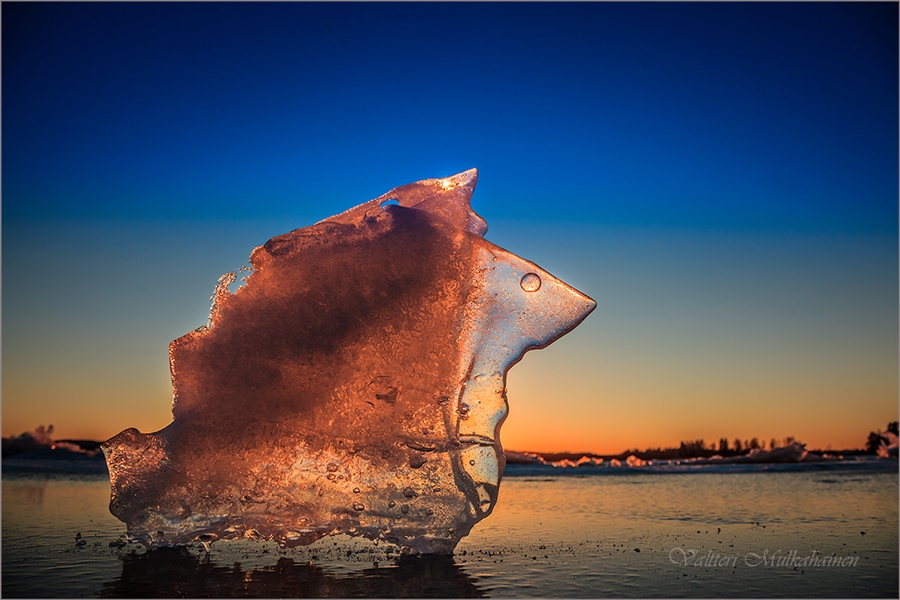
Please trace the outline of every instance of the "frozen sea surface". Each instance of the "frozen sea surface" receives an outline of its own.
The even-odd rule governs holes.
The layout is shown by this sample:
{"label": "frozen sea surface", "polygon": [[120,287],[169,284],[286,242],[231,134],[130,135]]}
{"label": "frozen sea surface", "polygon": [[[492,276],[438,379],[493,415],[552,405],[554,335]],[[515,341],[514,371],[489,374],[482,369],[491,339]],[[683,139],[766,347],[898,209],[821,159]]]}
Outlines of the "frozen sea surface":
{"label": "frozen sea surface", "polygon": [[494,513],[461,541],[453,557],[400,558],[393,546],[344,537],[328,537],[306,547],[283,550],[273,543],[217,541],[208,556],[200,546],[148,553],[140,545],[123,543],[124,525],[108,513],[109,485],[105,474],[37,472],[4,466],[2,516],[2,595],[8,597],[710,597],[896,597],[898,592],[898,477],[896,460],[782,466],[702,467],[610,471],[509,466]]}

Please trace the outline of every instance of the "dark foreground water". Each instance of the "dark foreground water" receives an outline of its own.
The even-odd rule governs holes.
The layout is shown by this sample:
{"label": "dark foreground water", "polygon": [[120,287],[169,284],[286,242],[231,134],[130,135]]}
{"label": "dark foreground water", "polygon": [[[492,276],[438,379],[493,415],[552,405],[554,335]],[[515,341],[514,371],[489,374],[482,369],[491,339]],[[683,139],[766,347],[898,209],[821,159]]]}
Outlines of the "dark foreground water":
{"label": "dark foreground water", "polygon": [[[217,541],[208,555],[199,547],[148,552],[136,544],[119,545],[125,526],[107,512],[109,483],[104,474],[40,473],[4,468],[2,487],[2,596],[7,597],[725,597],[898,597],[898,477],[896,460],[790,466],[697,467],[665,470],[560,470],[511,467],[503,482],[495,512],[461,542],[454,557],[399,558],[393,547],[345,537],[325,538],[308,547],[282,551],[273,543]],[[75,545],[79,532],[84,545]]]}

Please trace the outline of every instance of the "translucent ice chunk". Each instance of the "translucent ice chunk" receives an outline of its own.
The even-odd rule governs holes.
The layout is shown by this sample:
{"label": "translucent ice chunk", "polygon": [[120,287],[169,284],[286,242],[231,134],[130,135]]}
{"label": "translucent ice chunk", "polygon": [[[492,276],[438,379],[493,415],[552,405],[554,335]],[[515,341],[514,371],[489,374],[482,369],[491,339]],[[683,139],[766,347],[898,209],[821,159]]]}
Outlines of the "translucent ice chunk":
{"label": "translucent ice chunk", "polygon": [[451,177],[408,184],[315,225],[273,238],[251,253],[252,272],[234,294],[228,288],[234,277],[220,279],[209,324],[174,341],[169,349],[174,395],[172,424],[150,435],[129,428],[103,444],[111,478],[111,512],[127,524],[129,533],[149,546],[238,537],[268,537],[288,546],[307,544],[327,534],[344,533],[393,542],[414,553],[448,553],[494,506],[505,462],[498,432],[508,410],[505,389],[506,372],[528,349],[544,347],[573,328],[595,307],[595,302],[538,267],[482,239],[487,224],[469,208],[478,173],[474,169]]}

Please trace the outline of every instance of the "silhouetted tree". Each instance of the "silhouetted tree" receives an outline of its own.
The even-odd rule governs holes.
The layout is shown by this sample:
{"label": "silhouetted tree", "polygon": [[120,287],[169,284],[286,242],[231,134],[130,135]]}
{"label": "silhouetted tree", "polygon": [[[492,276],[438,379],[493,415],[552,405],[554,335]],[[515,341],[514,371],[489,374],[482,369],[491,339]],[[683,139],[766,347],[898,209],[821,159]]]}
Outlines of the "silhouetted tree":
{"label": "silhouetted tree", "polygon": [[892,433],[896,435],[900,435],[900,430],[898,430],[898,421],[890,422],[887,426],[887,431]]}
{"label": "silhouetted tree", "polygon": [[875,454],[882,443],[882,438],[880,430],[876,432],[870,432],[866,444],[865,448],[867,453],[871,454]]}
{"label": "silhouetted tree", "polygon": [[755,437],[751,439],[749,443],[749,447],[751,450],[760,448],[760,444],[758,438]]}
{"label": "silhouetted tree", "polygon": [[727,438],[720,438],[718,448],[718,454],[725,456],[729,451],[729,444]]}
{"label": "silhouetted tree", "polygon": [[771,438],[769,445],[769,449],[772,450],[776,449],[777,443],[775,438]]}
{"label": "silhouetted tree", "polygon": [[735,438],[734,443],[734,447],[735,451],[738,455],[742,453],[743,446],[741,441],[739,438]]}

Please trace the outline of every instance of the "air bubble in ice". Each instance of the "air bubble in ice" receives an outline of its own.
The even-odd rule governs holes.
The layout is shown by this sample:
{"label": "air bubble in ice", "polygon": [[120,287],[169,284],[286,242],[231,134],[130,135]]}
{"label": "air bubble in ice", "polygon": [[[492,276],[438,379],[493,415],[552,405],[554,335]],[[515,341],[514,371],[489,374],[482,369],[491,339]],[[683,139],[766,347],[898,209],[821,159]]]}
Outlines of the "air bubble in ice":
{"label": "air bubble in ice", "polygon": [[[309,544],[323,536],[344,532],[377,540],[387,534],[412,553],[448,553],[494,506],[505,464],[499,433],[507,411],[505,373],[527,350],[546,346],[582,322],[596,303],[539,267],[483,239],[487,225],[469,206],[478,174],[473,170],[450,177],[407,184],[317,224],[272,238],[250,253],[250,273],[233,292],[237,273],[226,274],[216,286],[208,324],[170,343],[169,356],[174,395],[172,424],[153,434],[126,429],[102,445],[110,472],[112,513],[126,523],[130,536],[150,546],[208,543],[252,530],[284,547]],[[389,498],[415,498],[416,511],[402,504],[403,519],[383,509]],[[455,484],[434,487],[438,479]],[[332,485],[351,480],[356,486]],[[413,490],[433,490],[419,496]]]}
{"label": "air bubble in ice", "polygon": [[520,284],[523,290],[527,292],[534,292],[539,290],[541,286],[541,278],[537,274],[533,273],[526,273],[522,278]]}

